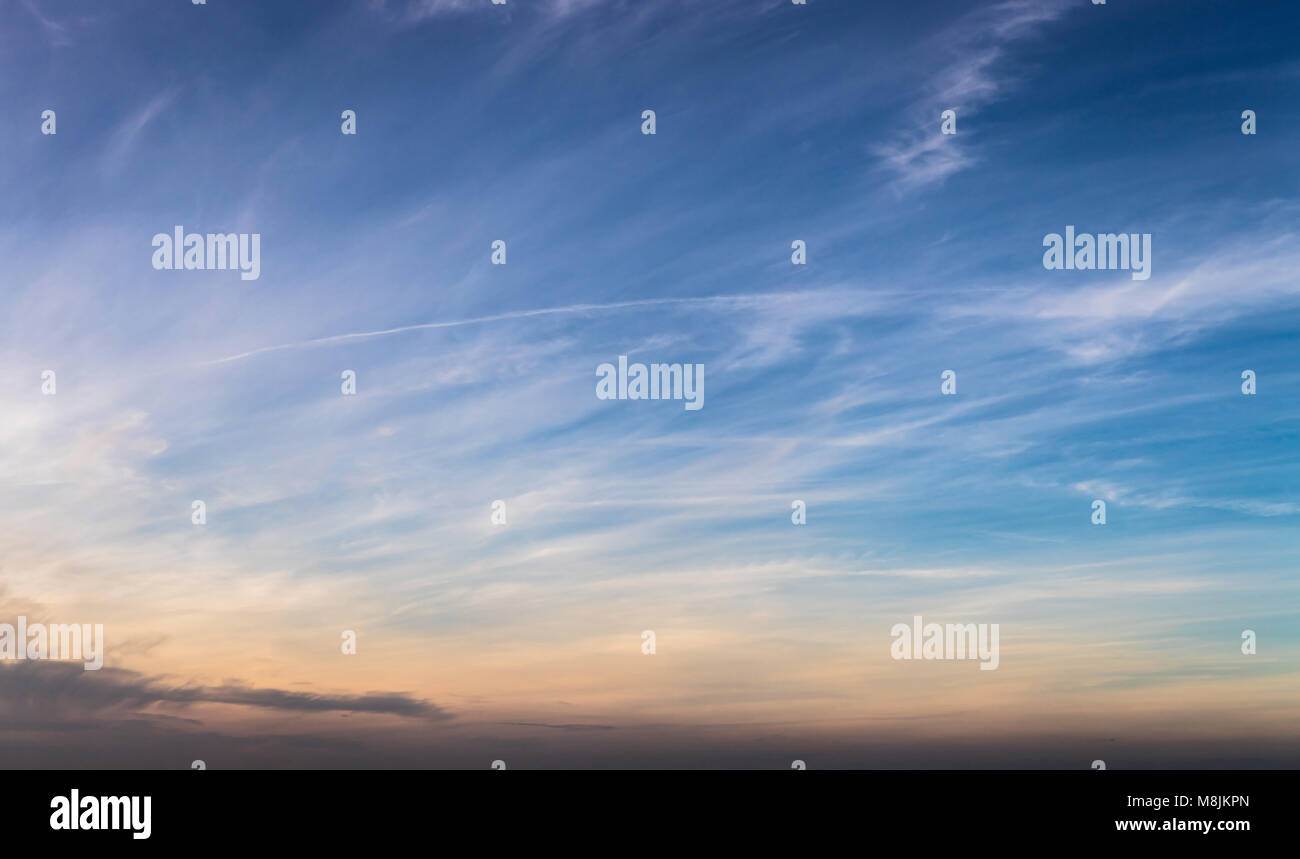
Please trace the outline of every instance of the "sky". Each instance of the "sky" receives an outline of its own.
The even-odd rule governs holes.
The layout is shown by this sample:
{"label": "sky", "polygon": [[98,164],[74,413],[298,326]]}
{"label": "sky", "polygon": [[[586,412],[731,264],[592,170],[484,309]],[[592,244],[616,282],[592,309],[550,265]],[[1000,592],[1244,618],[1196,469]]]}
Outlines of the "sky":
{"label": "sky", "polygon": [[[1300,409],[1296,6],[1282,2],[1023,0],[874,1],[324,0],[317,2],[0,0],[0,255],[0,475],[0,622],[103,623],[104,669],[48,660],[0,662],[0,766],[207,768],[531,767],[942,768],[1300,767],[1300,600],[1297,596]],[[1000,625],[1000,666],[891,658],[892,626],[925,621]],[[1151,273],[1046,270],[1043,240],[1066,230],[1151,234]],[[627,360],[703,365],[703,405],[597,398],[597,366]],[[152,239],[175,229],[260,235],[260,272],[155,270]]]}

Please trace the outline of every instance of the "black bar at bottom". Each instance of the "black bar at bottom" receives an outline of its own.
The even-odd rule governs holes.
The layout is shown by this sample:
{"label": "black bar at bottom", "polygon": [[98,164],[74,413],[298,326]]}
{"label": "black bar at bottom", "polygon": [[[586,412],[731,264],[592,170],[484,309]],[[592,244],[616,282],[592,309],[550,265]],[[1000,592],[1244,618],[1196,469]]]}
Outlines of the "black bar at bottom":
{"label": "black bar at bottom", "polygon": [[[1036,845],[1098,840],[1228,847],[1259,834],[1286,837],[1293,817],[1296,771],[958,771],[595,772],[485,771],[46,771],[6,772],[0,792],[4,835],[58,849],[100,845],[126,849],[273,846],[337,848],[354,845],[497,851],[514,847],[612,851],[696,848],[826,849],[843,842],[869,849],[880,844]],[[143,836],[144,797],[148,797],[148,838]],[[75,830],[71,818],[74,798],[79,811]]]}

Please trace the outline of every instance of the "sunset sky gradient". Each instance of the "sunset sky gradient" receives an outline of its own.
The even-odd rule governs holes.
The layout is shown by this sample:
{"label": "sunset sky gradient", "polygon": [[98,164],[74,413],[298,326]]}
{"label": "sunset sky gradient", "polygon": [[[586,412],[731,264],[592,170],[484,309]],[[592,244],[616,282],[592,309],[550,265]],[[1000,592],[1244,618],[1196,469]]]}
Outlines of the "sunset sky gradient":
{"label": "sunset sky gradient", "polygon": [[[5,309],[0,326],[0,619],[105,624],[105,669],[47,662],[0,665],[0,767],[485,767],[758,767],[1086,767],[1300,766],[1300,342],[1297,5],[1279,2],[1024,0],[630,2],[618,0],[321,0],[317,2],[0,0],[0,248]],[[1001,624],[1001,667],[890,659],[890,627],[912,619]],[[151,238],[174,228],[261,234],[261,276],[153,270]],[[1153,275],[1043,270],[1042,236],[1065,230],[1152,233]],[[616,359],[704,364],[705,406],[596,399],[596,366]],[[940,136],[940,113],[957,110],[958,134]],[[1108,501],[1107,525],[1090,524],[1092,500]],[[357,111],[357,136],[340,134],[342,110]],[[357,396],[340,395],[340,373],[357,372]],[[341,631],[357,631],[358,654],[340,654]],[[958,373],[957,396],[939,395],[945,369]],[[191,500],[207,502],[207,525],[190,524]],[[506,501],[508,525],[489,523],[492,500]],[[790,524],[792,500],[807,501],[807,525]],[[508,242],[508,265],[489,263],[495,239]],[[807,241],[808,265],[790,264],[794,239]],[[1242,110],[1258,113],[1258,135],[1241,134]],[[57,111],[57,135],[39,133],[44,109]],[[641,135],[642,110],[657,111],[657,134]],[[1242,630],[1258,633],[1258,654],[1241,654]],[[40,394],[44,369],[57,371],[57,395]],[[641,631],[656,631],[657,654],[641,654]],[[1244,369],[1258,375],[1256,396],[1240,393]]]}

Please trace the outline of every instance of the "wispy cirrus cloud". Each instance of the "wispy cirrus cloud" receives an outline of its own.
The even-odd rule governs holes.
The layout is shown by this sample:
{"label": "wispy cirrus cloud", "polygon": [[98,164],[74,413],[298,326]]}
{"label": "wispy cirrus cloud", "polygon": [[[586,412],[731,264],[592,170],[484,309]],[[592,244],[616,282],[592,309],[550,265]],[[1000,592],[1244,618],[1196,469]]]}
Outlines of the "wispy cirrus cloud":
{"label": "wispy cirrus cloud", "polygon": [[138,144],[141,134],[161,115],[172,105],[181,92],[181,88],[173,86],[160,92],[122,122],[112,134],[107,143],[101,162],[101,173],[106,177],[112,177],[121,172]]}
{"label": "wispy cirrus cloud", "polygon": [[[513,3],[492,4],[490,0],[365,0],[371,9],[393,19],[409,24],[419,23],[442,16],[487,10],[508,13],[515,12]],[[540,0],[535,3],[521,4],[553,17],[563,17],[612,0]]]}
{"label": "wispy cirrus cloud", "polygon": [[[962,132],[965,122],[982,107],[1003,97],[1017,82],[1010,72],[998,68],[1012,42],[1033,37],[1042,26],[1066,14],[1071,5],[1063,0],[1006,0],[973,10],[933,37],[914,59],[918,68],[935,67],[908,113],[914,127],[906,127],[895,139],[872,147],[900,189],[911,190],[940,183],[979,161]],[[959,133],[953,135],[939,134],[941,112],[950,109],[957,111]]]}

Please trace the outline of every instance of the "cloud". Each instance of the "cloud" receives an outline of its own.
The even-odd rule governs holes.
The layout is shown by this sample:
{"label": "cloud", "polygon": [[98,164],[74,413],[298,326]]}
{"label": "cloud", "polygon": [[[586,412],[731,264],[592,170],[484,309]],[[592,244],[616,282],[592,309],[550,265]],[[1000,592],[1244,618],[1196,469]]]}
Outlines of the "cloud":
{"label": "cloud", "polygon": [[101,162],[101,172],[106,177],[110,177],[118,173],[124,167],[142,132],[173,103],[181,90],[177,87],[171,87],[159,93],[141,108],[120,124],[112,134],[105,148],[105,152]]}
{"label": "cloud", "polygon": [[[494,7],[490,0],[370,0],[369,7],[374,11],[404,24],[417,24],[434,18],[471,12]],[[550,17],[562,17],[582,11],[607,0],[541,0],[527,5],[540,9],[543,14]],[[499,11],[510,12],[519,0],[514,3],[499,4]]]}
{"label": "cloud", "polygon": [[[1068,5],[1060,0],[1007,0],[992,6],[975,9],[932,39],[915,63],[924,65],[930,56],[949,57],[931,77],[924,93],[909,112],[916,126],[901,132],[895,140],[872,147],[888,171],[894,173],[899,187],[906,190],[941,183],[952,175],[978,162],[977,157],[969,153],[960,127],[978,109],[998,99],[1013,82],[995,70],[1010,42],[1032,36],[1040,26],[1063,15]],[[957,112],[958,134],[940,135],[940,114],[949,108]]]}
{"label": "cloud", "polygon": [[239,684],[173,686],[131,670],[108,668],[88,672],[79,664],[43,661],[23,661],[0,664],[0,708],[10,720],[33,714],[47,716],[162,705],[222,704],[301,713],[337,711],[388,715],[427,720],[449,720],[452,716],[432,703],[401,693],[374,692],[358,695],[329,695],[255,687]]}
{"label": "cloud", "polygon": [[42,33],[50,46],[58,48],[70,46],[77,41],[73,37],[73,30],[83,31],[90,25],[97,22],[97,15],[87,14],[65,15],[62,20],[57,20],[42,13],[33,0],[22,0],[24,7],[40,26]]}
{"label": "cloud", "polygon": [[533,727],[560,730],[568,732],[593,731],[599,731],[612,730],[615,726],[594,724],[551,724],[531,722],[501,722],[502,725],[518,727]]}
{"label": "cloud", "polygon": [[1300,503],[1290,502],[1272,502],[1256,499],[1220,498],[1204,498],[1185,495],[1169,489],[1152,493],[1118,485],[1106,480],[1091,480],[1074,483],[1071,487],[1086,496],[1095,498],[1100,497],[1111,503],[1119,503],[1156,510],[1184,507],[1220,510],[1267,518],[1300,514]]}
{"label": "cloud", "polygon": [[[1278,231],[1266,226],[1250,234],[1222,239],[1213,247],[1157,248],[1150,281],[1133,281],[1127,272],[1098,272],[1094,279],[1071,281],[1048,271],[994,291],[987,297],[948,303],[941,310],[952,318],[1023,325],[1025,336],[1066,354],[1073,361],[1084,364],[1112,362],[1155,352],[1241,317],[1272,307],[1293,306],[1300,298],[1300,287],[1292,274],[1300,265],[1300,255],[1294,250],[1296,235],[1292,230]],[[1177,236],[1175,228],[1153,229],[1158,235]]]}
{"label": "cloud", "polygon": [[[223,364],[277,351],[335,344],[424,330],[431,330],[564,314],[591,314],[625,310],[682,305],[699,305],[732,308],[763,307],[794,299],[793,307],[806,306],[809,299],[808,293],[800,295],[770,293],[761,295],[746,295],[644,299],[619,302],[580,304],[566,306],[515,311],[466,319],[412,324],[385,329],[325,336],[302,341],[258,348],[205,362],[207,364]],[[788,328],[788,311],[782,310],[781,317]],[[782,336],[782,343],[788,342],[788,336]],[[845,308],[841,307],[835,313],[842,314]]]}

